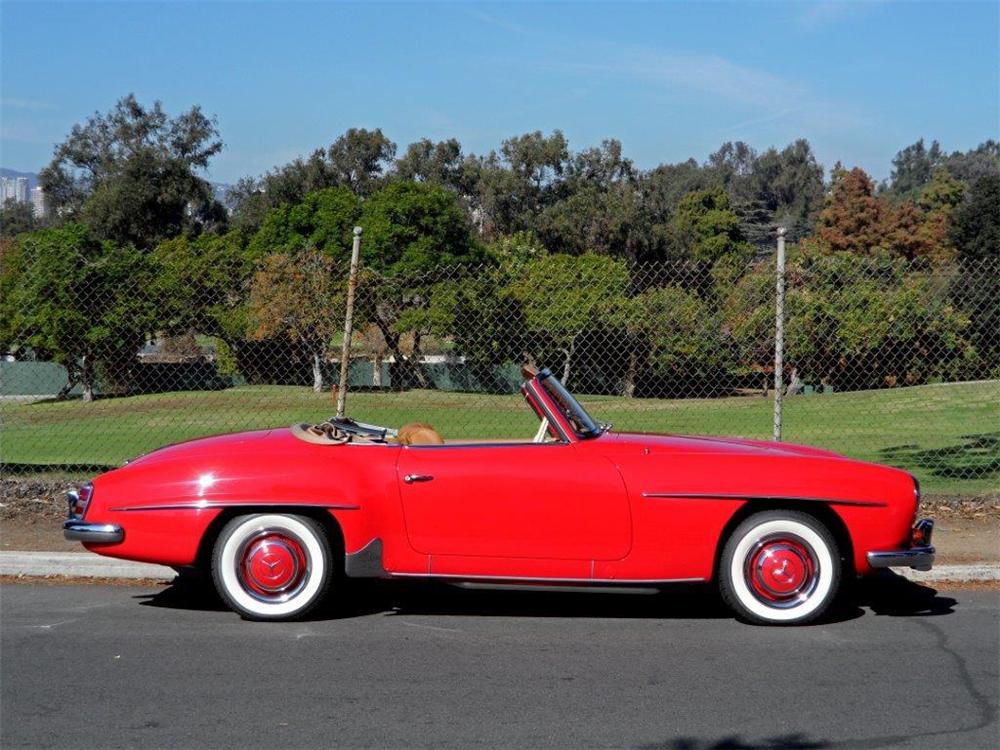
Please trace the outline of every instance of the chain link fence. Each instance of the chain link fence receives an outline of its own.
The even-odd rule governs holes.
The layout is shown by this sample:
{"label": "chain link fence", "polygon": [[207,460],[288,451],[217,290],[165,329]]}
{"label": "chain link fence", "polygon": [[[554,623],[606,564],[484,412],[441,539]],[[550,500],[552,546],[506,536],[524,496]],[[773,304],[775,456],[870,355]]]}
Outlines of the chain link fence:
{"label": "chain link fence", "polygon": [[[595,417],[621,430],[771,438],[774,423],[776,266],[773,256],[747,263],[669,263],[635,266],[607,256],[540,255],[471,266],[385,274],[362,268],[354,326],[346,413],[358,420],[393,427],[412,421],[430,423],[447,439],[531,437],[538,423],[518,394],[522,362],[551,368]],[[5,473],[89,474],[166,444],[216,433],[321,421],[335,412],[347,273],[344,266],[317,252],[271,256],[247,271],[196,258],[167,274],[107,263],[71,269],[72,283],[21,284],[4,304],[4,359],[0,364],[0,450]],[[917,474],[928,493],[946,496],[998,495],[1000,482],[1000,269],[995,260],[968,261],[808,255],[791,248],[784,276],[783,439],[824,447],[861,459],[896,465]]]}

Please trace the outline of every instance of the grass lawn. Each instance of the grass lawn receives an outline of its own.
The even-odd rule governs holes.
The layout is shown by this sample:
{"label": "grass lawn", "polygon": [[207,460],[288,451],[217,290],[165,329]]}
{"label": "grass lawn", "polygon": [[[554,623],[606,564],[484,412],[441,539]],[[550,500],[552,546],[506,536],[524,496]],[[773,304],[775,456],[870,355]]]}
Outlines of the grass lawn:
{"label": "grass lawn", "polygon": [[[784,439],[824,447],[852,456],[899,466],[919,475],[926,491],[939,494],[975,494],[1000,492],[1000,380],[827,395],[799,396],[786,400]],[[179,392],[100,400],[89,405],[79,401],[0,405],[0,457],[7,471],[22,471],[34,467],[81,473],[93,466],[114,465],[162,445],[204,435],[322,420],[335,411],[329,394],[315,394],[305,387],[255,386],[212,392]],[[404,393],[351,392],[348,412],[359,420],[393,426],[416,420],[432,423],[446,438],[530,436],[538,424],[519,396],[493,396],[435,391],[412,391]],[[772,401],[755,396],[718,399],[652,400],[586,395],[580,399],[597,419],[613,422],[617,429],[768,438],[771,433]]]}

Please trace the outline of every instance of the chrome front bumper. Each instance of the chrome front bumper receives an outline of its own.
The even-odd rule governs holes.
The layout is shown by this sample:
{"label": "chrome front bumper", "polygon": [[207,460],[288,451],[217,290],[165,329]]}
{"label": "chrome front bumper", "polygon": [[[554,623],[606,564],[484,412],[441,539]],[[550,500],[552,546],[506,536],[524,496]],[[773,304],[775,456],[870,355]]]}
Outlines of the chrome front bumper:
{"label": "chrome front bumper", "polygon": [[124,538],[124,532],[121,527],[113,524],[97,524],[75,519],[69,519],[64,522],[64,536],[67,540],[83,542],[112,544],[122,542]]}
{"label": "chrome front bumper", "polygon": [[930,543],[934,524],[932,520],[925,519],[918,522],[914,527],[912,537],[915,545],[906,549],[885,551],[872,551],[867,553],[868,564],[873,568],[908,567],[921,571],[926,571],[932,568],[935,558],[935,549]]}

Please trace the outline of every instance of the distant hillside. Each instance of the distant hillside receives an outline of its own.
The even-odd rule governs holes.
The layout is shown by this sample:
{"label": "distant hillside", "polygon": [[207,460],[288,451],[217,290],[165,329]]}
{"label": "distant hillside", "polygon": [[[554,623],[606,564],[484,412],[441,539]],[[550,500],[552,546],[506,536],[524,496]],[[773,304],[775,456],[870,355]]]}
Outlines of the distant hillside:
{"label": "distant hillside", "polygon": [[[7,168],[0,167],[0,176],[9,178],[24,177],[28,178],[28,185],[29,193],[38,183],[38,174],[31,172],[23,172]],[[214,191],[215,198],[228,207],[228,203],[226,203],[226,192],[232,187],[228,184],[222,183],[210,182]]]}

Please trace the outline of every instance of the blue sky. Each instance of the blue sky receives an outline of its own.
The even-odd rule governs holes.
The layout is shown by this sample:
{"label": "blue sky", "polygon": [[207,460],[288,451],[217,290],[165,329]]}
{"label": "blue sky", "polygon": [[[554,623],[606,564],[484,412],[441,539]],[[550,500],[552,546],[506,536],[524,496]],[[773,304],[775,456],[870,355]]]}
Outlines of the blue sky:
{"label": "blue sky", "polygon": [[485,153],[509,136],[532,130],[562,129],[574,149],[594,145],[609,136],[621,139],[627,155],[643,167],[695,157],[701,161],[726,140],[745,140],[760,149],[807,137],[828,169],[837,159],[886,178],[894,152],[920,137],[937,138],[947,150],[966,149],[1000,134],[1000,3],[996,2],[685,2],[625,4],[387,4],[183,2],[165,3],[50,3],[5,1],[0,4],[0,165],[36,172],[72,125],[131,91],[147,103],[159,98],[171,113],[197,102],[217,118],[227,149],[213,162],[209,177],[224,182],[259,173],[330,142],[348,127],[381,127],[400,147],[420,137],[457,137],[469,152]]}

